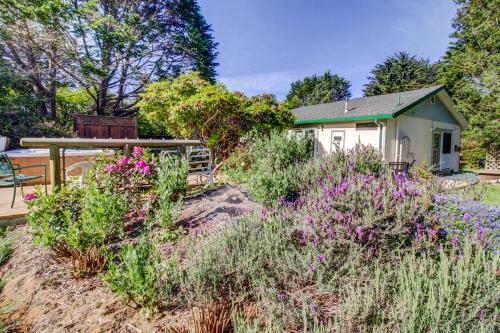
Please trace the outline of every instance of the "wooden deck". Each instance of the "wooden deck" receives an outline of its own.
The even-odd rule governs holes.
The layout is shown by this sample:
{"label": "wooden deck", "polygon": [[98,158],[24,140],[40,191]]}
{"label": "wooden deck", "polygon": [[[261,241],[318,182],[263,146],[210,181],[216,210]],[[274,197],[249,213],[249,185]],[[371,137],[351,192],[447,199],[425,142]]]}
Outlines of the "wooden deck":
{"label": "wooden deck", "polygon": [[[11,208],[12,188],[0,188],[0,225],[4,225],[21,223],[25,220],[24,217],[27,214],[28,210],[27,206],[24,201],[19,186],[17,189],[15,202],[13,208]],[[24,194],[28,193],[33,192],[34,186],[24,186]],[[50,191],[50,185],[49,188]]]}

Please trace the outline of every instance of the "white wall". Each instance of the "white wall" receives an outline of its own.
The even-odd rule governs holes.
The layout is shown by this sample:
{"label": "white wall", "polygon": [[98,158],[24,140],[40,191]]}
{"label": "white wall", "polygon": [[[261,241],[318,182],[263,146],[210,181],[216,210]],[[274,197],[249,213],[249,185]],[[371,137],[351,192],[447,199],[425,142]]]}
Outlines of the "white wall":
{"label": "white wall", "polygon": [[356,123],[329,124],[325,124],[324,126],[319,126],[317,131],[318,135],[317,137],[318,141],[318,153],[321,154],[327,153],[332,151],[332,132],[339,131],[344,131],[345,135],[345,141],[344,148],[349,149],[353,148],[359,142],[365,145],[371,145],[377,149],[379,146],[379,131],[377,128],[373,129],[356,129]]}
{"label": "white wall", "polygon": [[405,136],[410,137],[410,151],[416,160],[415,165],[421,165],[425,160],[430,167],[432,161],[432,128],[439,129],[450,130],[452,136],[451,149],[452,159],[451,166],[454,171],[459,171],[459,152],[455,152],[454,146],[460,146],[460,139],[461,133],[459,125],[450,123],[408,116],[401,116],[394,119],[389,119],[387,123],[386,140],[386,160],[390,162],[399,160],[401,152],[399,151],[396,157],[396,151],[397,147],[396,140],[397,124],[399,121],[399,141]]}

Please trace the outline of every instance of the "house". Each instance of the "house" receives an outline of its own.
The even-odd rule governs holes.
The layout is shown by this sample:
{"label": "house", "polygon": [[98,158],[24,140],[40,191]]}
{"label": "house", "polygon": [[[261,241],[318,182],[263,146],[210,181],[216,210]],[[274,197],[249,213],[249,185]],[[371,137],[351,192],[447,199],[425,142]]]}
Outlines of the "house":
{"label": "house", "polygon": [[457,111],[448,91],[442,86],[434,86],[421,89],[335,102],[301,107],[292,110],[296,118],[292,131],[314,138],[314,150],[316,156],[330,152],[337,146],[344,149],[352,148],[358,143],[371,145],[379,149],[387,162],[406,162],[421,165],[424,161],[436,171],[459,171],[461,132],[469,126],[463,115]]}

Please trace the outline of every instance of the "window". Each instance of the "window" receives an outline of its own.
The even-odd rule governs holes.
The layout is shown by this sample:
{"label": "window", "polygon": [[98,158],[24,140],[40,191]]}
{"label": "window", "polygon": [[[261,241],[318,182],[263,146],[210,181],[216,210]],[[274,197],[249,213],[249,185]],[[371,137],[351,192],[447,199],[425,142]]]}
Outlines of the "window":
{"label": "window", "polygon": [[339,148],[342,149],[345,147],[345,133],[344,131],[332,130],[331,135],[331,150],[334,151],[334,150]]}
{"label": "window", "polygon": [[451,133],[447,132],[444,132],[443,134],[442,153],[443,154],[450,154],[451,152]]}
{"label": "window", "polygon": [[356,123],[356,130],[376,130],[378,129],[378,125],[374,123]]}

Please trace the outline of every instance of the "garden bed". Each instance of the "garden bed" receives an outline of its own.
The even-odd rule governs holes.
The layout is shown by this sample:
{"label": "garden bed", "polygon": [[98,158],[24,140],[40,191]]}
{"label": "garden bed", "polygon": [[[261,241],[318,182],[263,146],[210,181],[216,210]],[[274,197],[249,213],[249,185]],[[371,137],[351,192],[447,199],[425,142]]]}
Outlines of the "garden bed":
{"label": "garden bed", "polygon": [[[0,318],[4,323],[13,323],[12,327],[22,332],[108,332],[112,331],[129,332],[162,332],[172,325],[179,325],[191,317],[190,309],[180,308],[168,309],[159,315],[146,320],[137,310],[119,301],[115,294],[107,288],[98,276],[84,279],[75,279],[65,270],[61,270],[61,264],[54,260],[48,250],[34,244],[26,226],[20,226],[12,232],[15,250],[13,256],[1,270],[0,274],[6,278],[7,282],[0,296],[0,307],[3,311]],[[224,186],[186,198],[185,205],[179,220],[188,227],[189,233],[207,232],[217,227],[234,221],[234,217],[244,211],[256,209],[257,205],[248,198],[246,192],[236,187]],[[183,243],[181,239],[175,246],[168,242],[164,242],[159,245],[163,255],[176,251],[182,252]]]}

